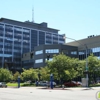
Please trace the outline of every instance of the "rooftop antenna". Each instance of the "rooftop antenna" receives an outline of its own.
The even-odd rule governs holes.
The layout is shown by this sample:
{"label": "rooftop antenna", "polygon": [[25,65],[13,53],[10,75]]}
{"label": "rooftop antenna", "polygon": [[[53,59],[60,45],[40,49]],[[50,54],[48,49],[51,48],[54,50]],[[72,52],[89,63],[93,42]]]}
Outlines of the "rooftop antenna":
{"label": "rooftop antenna", "polygon": [[34,24],[34,6],[32,6],[32,21]]}

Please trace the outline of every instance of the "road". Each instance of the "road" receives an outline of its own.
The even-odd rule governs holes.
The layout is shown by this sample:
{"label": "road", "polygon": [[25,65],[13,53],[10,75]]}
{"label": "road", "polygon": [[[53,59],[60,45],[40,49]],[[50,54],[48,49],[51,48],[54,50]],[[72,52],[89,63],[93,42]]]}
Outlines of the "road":
{"label": "road", "polygon": [[85,89],[73,88],[75,89],[71,88],[65,89],[64,90],[62,89],[58,90],[60,89],[56,90],[56,89],[53,90],[49,89],[45,89],[30,87],[23,87],[19,88],[0,88],[0,100],[97,100],[96,98],[96,94],[98,90],[99,92],[100,88],[92,89]]}

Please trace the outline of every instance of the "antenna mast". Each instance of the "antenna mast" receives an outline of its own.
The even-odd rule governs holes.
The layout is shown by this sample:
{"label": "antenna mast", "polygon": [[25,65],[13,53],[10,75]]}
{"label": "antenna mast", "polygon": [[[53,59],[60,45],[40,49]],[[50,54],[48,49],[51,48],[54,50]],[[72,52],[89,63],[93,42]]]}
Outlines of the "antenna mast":
{"label": "antenna mast", "polygon": [[32,21],[34,24],[34,5],[32,8]]}

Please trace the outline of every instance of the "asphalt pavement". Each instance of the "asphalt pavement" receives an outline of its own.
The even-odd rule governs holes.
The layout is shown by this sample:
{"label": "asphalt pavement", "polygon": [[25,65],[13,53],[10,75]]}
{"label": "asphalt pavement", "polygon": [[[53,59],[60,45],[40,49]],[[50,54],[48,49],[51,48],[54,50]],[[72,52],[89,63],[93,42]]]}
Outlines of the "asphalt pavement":
{"label": "asphalt pavement", "polygon": [[53,89],[45,87],[19,87],[21,88],[13,87],[10,87],[6,88],[0,88],[0,100],[40,100],[38,99],[43,100],[97,100],[96,98],[96,94],[99,90],[100,92],[100,87],[85,88],[84,86],[84,88],[80,87],[82,88],[77,87],[79,88],[74,87],[76,88],[63,88],[65,89],[59,88],[55,88]]}

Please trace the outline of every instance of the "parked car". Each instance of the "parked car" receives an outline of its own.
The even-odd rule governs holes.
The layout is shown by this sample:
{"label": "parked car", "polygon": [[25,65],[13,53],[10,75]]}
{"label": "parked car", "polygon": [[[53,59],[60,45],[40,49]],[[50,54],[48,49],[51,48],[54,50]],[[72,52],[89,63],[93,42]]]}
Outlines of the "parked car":
{"label": "parked car", "polygon": [[5,82],[0,82],[0,87],[4,87],[7,88],[7,86]]}
{"label": "parked car", "polygon": [[69,87],[79,86],[78,85],[75,81],[71,81],[69,82],[64,83],[64,86]]}
{"label": "parked car", "polygon": [[82,86],[82,83],[78,81],[77,83],[76,81],[77,85]]}
{"label": "parked car", "polygon": [[47,86],[47,83],[49,82],[45,81],[40,81],[38,84],[38,85],[43,86]]}
{"label": "parked car", "polygon": [[[51,82],[48,82],[47,84],[48,88],[51,84]],[[53,86],[55,87],[56,86],[56,82],[53,82]]]}

